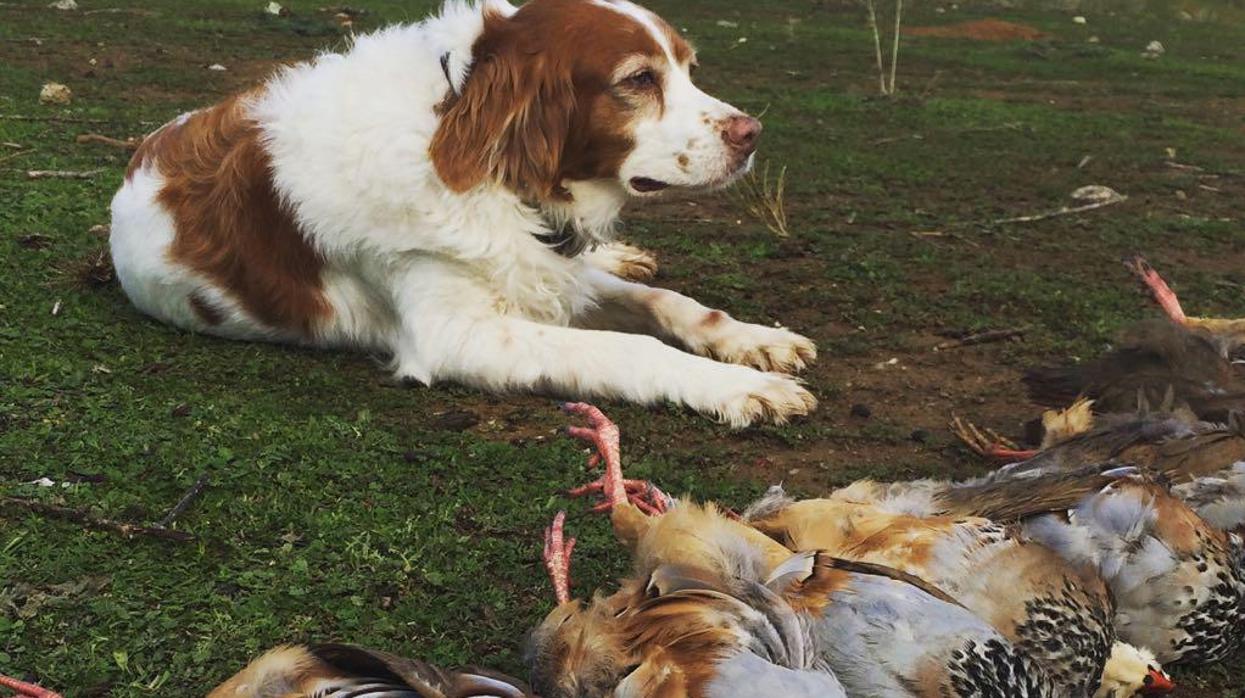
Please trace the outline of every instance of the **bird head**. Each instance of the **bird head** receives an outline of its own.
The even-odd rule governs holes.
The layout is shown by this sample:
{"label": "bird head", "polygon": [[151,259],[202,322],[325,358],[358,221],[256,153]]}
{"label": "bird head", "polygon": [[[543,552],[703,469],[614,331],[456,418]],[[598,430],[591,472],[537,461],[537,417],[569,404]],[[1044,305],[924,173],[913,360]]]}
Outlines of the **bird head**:
{"label": "bird head", "polygon": [[1175,688],[1175,684],[1163,670],[1150,650],[1133,646],[1117,640],[1113,645],[1111,654],[1104,667],[1100,686],[1093,698],[1132,698],[1136,696],[1153,696],[1169,694]]}
{"label": "bird head", "polygon": [[625,590],[610,596],[599,595],[587,604],[574,600],[558,605],[530,634],[525,647],[525,659],[531,673],[532,685],[540,695],[550,698],[603,698],[610,695],[622,676],[628,673],[637,663],[624,648],[620,634],[621,626],[618,615],[625,607]]}

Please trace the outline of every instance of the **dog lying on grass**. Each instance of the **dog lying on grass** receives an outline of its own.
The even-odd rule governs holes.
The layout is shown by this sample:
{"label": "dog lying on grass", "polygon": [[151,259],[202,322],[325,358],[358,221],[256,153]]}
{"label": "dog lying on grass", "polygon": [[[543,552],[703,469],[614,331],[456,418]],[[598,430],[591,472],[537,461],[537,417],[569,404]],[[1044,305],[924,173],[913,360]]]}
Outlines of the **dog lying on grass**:
{"label": "dog lying on grass", "polygon": [[118,278],[130,299],[141,311],[173,325],[229,338],[356,348],[389,354],[398,377],[426,384],[454,380],[489,390],[542,390],[571,396],[678,402],[738,427],[758,422],[780,423],[814,408],[815,398],[789,375],[815,358],[814,343],[785,329],[741,322],[679,294],[626,280],[613,273],[630,253],[609,246],[622,205],[669,189],[710,190],[726,186],[750,168],[761,125],[757,120],[696,88],[691,79],[696,53],[672,27],[654,14],[625,0],[532,0],[518,9],[498,0],[451,2],[434,18],[361,36],[345,54],[331,54],[282,70],[259,87],[171,121],[149,136],[136,153],[112,205],[111,247]]}

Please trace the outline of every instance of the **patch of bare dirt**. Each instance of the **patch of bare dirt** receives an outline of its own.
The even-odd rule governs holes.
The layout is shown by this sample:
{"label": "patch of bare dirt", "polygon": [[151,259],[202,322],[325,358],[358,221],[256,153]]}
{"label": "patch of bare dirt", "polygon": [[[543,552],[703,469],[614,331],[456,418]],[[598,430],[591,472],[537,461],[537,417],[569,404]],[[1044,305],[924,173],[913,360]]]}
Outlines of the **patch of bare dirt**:
{"label": "patch of bare dirt", "polygon": [[1049,35],[1031,26],[991,18],[970,21],[946,25],[902,28],[902,33],[907,35],[965,39],[969,40],[1002,42],[1007,41],[1031,41],[1045,38]]}

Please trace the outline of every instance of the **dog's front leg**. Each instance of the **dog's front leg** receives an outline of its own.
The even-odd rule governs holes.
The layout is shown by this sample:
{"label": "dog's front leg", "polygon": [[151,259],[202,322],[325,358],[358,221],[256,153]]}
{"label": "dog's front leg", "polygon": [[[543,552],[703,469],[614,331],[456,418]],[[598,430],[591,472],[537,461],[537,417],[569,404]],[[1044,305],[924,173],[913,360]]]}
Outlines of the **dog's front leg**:
{"label": "dog's front leg", "polygon": [[583,326],[645,333],[675,340],[693,352],[722,361],[741,364],[767,371],[795,372],[804,368],[816,358],[816,348],[812,341],[783,327],[772,327],[738,321],[723,311],[711,309],[688,297],[676,292],[627,281],[593,268],[585,268],[583,276],[601,304],[576,323]]}
{"label": "dog's front leg", "polygon": [[812,395],[789,376],[718,362],[683,352],[650,336],[548,325],[497,312],[493,296],[472,280],[429,268],[421,283],[410,284],[399,303],[401,331],[394,352],[399,375],[429,383],[447,379],[491,390],[545,391],[579,399],[610,398],[642,403],[674,401],[738,427],[760,422],[785,423],[791,416],[805,414],[817,404]]}

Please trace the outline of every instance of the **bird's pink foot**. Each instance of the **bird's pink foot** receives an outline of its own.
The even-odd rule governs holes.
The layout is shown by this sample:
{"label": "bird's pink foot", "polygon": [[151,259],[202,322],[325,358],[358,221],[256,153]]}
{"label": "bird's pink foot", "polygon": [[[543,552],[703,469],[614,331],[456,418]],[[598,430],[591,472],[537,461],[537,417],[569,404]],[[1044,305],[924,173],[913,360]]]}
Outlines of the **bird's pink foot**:
{"label": "bird's pink foot", "polygon": [[571,436],[592,445],[597,451],[589,458],[589,467],[596,467],[603,459],[608,469],[610,463],[620,463],[620,432],[618,427],[594,406],[582,402],[578,403],[565,403],[561,408],[568,413],[584,417],[589,423],[589,427],[569,426],[566,432]]}
{"label": "bird's pink foot", "polygon": [[562,605],[570,600],[570,566],[571,556],[576,543],[576,538],[564,539],[565,511],[560,511],[546,530],[542,558],[552,584],[557,602]]}
{"label": "bird's pink foot", "polygon": [[0,675],[0,687],[4,687],[16,692],[17,696],[28,698],[62,698],[60,694],[33,684],[26,682],[4,675]]}
{"label": "bird's pink foot", "polygon": [[1148,261],[1138,254],[1124,260],[1124,264],[1147,289],[1153,298],[1173,322],[1183,325],[1187,319],[1179,300],[1174,292]]}
{"label": "bird's pink foot", "polygon": [[[592,511],[598,513],[608,512],[616,505],[626,500],[647,515],[660,515],[668,511],[672,500],[669,496],[649,481],[622,479],[620,472],[617,479],[610,478],[608,473],[592,482],[567,491],[570,496],[579,497],[595,493],[601,493],[606,500],[592,507]],[[620,488],[624,492],[621,496],[617,494]]]}
{"label": "bird's pink foot", "polygon": [[654,485],[646,481],[624,479],[620,459],[620,432],[617,426],[596,407],[583,403],[567,403],[562,407],[566,412],[582,416],[588,420],[589,427],[570,426],[567,430],[569,435],[594,446],[597,451],[589,458],[589,466],[593,467],[604,461],[605,473],[596,481],[569,491],[572,496],[582,496],[594,493],[601,493],[606,501],[594,507],[594,511],[603,512],[629,501],[643,512],[652,515],[664,513],[669,508],[670,498]]}
{"label": "bird's pink foot", "polygon": [[978,427],[970,421],[954,416],[950,425],[950,429],[966,446],[976,453],[984,457],[1010,462],[1017,462],[1029,459],[1037,455],[1040,451],[1019,449],[1018,445],[991,429]]}

